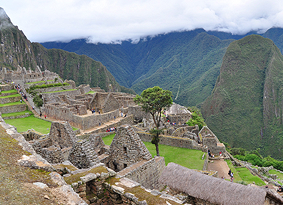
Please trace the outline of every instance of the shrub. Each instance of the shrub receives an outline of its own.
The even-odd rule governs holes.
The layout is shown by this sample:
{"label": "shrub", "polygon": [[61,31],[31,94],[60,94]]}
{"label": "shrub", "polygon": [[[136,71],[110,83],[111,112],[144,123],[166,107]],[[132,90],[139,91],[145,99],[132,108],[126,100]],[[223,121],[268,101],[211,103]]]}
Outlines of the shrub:
{"label": "shrub", "polygon": [[37,107],[41,107],[43,104],[43,100],[42,100],[41,96],[37,95],[35,95],[33,99],[33,101]]}
{"label": "shrub", "polygon": [[205,126],[206,125],[202,116],[201,112],[196,107],[192,107],[188,109],[192,112],[192,118],[185,123],[189,125],[189,126],[193,126],[197,125],[199,126],[199,130],[201,130],[203,126]]}

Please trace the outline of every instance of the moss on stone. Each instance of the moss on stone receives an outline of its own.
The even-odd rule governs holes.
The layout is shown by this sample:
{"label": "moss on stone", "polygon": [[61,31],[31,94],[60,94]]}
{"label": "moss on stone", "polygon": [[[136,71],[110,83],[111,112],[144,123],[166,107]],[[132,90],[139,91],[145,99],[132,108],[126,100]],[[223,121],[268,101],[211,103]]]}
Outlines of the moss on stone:
{"label": "moss on stone", "polygon": [[98,173],[100,174],[103,173],[101,172],[108,173],[108,170],[103,166],[99,166],[101,167],[96,167],[92,169],[85,172],[80,173],[72,175],[68,177],[66,177],[63,179],[67,182],[66,183],[71,185],[71,184],[75,182],[80,181],[80,177],[82,177],[90,173],[96,173],[94,174]]}

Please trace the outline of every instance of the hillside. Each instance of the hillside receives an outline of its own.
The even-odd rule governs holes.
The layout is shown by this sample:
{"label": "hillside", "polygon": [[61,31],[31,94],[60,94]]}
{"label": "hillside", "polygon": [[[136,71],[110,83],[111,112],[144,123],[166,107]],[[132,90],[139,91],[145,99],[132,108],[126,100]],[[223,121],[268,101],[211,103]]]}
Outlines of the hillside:
{"label": "hillside", "polygon": [[53,42],[41,43],[47,48],[58,48],[79,54],[84,54],[98,61],[102,62],[113,75],[119,84],[134,89],[138,94],[148,87],[156,85],[172,91],[174,96],[175,102],[185,105],[195,105],[204,101],[210,94],[213,88],[218,75],[222,60],[227,47],[234,40],[226,40],[229,36],[223,34],[219,36],[225,40],[223,40],[207,33],[202,29],[198,29],[193,31],[179,32],[175,32],[154,37],[149,37],[134,44],[128,41],[124,41],[120,44],[91,44],[82,39],[78,40],[74,40],[68,43]]}
{"label": "hillside", "polygon": [[282,148],[283,140],[281,136],[283,130],[282,123],[282,92],[283,86],[282,82],[283,76],[283,57],[278,49],[271,40],[262,37],[257,35],[251,35],[230,44],[225,54],[218,78],[214,89],[211,95],[203,104],[201,110],[207,124],[220,139],[235,147],[243,147],[249,150],[260,147],[263,155],[270,155],[275,158],[282,159]]}
{"label": "hillside", "polygon": [[84,55],[80,55],[57,49],[48,50],[38,43],[31,43],[26,37],[23,32],[13,25],[11,21],[2,8],[0,8],[1,12],[5,14],[0,17],[0,39],[1,43],[0,56],[0,64],[1,68],[6,67],[7,69],[16,70],[18,65],[27,69],[30,69],[34,70],[38,65],[43,70],[47,69],[57,73],[64,79],[73,79],[78,84],[90,84],[91,87],[96,87],[98,86],[107,91],[126,91],[134,93],[130,89],[120,86],[115,79],[102,63],[96,61]]}

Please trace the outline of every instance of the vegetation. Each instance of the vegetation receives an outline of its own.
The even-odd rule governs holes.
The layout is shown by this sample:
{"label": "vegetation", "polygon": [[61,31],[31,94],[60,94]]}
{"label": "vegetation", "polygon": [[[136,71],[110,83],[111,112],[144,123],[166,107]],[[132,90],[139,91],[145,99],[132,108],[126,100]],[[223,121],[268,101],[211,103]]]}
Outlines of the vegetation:
{"label": "vegetation", "polygon": [[63,83],[57,83],[45,84],[37,85],[33,85],[27,89],[27,92],[29,92],[36,89],[46,88],[55,87],[68,86],[69,84],[65,82]]}
{"label": "vegetation", "polygon": [[17,90],[16,89],[12,89],[12,90],[5,91],[1,91],[0,94],[13,93],[17,93]]}
{"label": "vegetation", "polygon": [[1,96],[0,97],[1,98],[7,98],[16,97],[20,97],[22,95],[18,94],[11,94],[13,95]]}
{"label": "vegetation", "polygon": [[66,90],[60,90],[56,91],[44,92],[45,93],[52,93],[65,92],[77,90],[78,89],[68,89]]}
{"label": "vegetation", "polygon": [[36,94],[33,99],[33,101],[38,108],[42,106],[43,104],[43,100],[41,96],[37,94]]}
{"label": "vegetation", "polygon": [[240,167],[235,169],[237,170],[237,171],[242,180],[248,184],[250,184],[254,183],[259,186],[261,186],[266,185],[264,181],[263,181],[257,176],[252,175],[250,171],[246,168],[244,167]]}
{"label": "vegetation", "polygon": [[[33,129],[38,132],[44,134],[48,134],[50,131],[51,126],[51,122],[38,118],[34,117],[34,115],[31,115],[31,116],[24,118],[13,119],[9,119],[5,120],[5,122],[16,127],[18,132],[24,132],[28,130],[29,129]],[[78,129],[73,127],[73,130],[77,130]]]}
{"label": "vegetation", "polygon": [[192,113],[192,118],[185,123],[189,125],[189,126],[193,126],[198,125],[200,131],[204,125],[205,127],[206,125],[203,118],[201,113],[199,109],[195,107],[189,107],[189,109]]}
{"label": "vegetation", "polygon": [[141,94],[142,95],[136,95],[135,99],[134,97],[134,102],[138,103],[146,113],[150,113],[153,119],[155,126],[155,128],[154,128],[150,131],[153,136],[151,143],[155,145],[156,149],[157,156],[159,156],[159,151],[158,147],[159,139],[160,141],[159,136],[162,132],[163,131],[159,129],[161,120],[161,116],[163,109],[165,109],[169,107],[173,104],[172,95],[171,91],[165,90],[157,86],[155,86],[155,87],[144,90]]}
{"label": "vegetation", "polygon": [[31,116],[24,118],[13,119],[9,119],[5,120],[5,122],[16,127],[18,132],[24,132],[28,130],[29,129],[33,129],[38,132],[43,134],[47,134],[50,132],[51,122],[47,121],[37,118],[32,115]]}
{"label": "vegetation", "polygon": [[32,111],[27,110],[25,111],[12,113],[8,113],[2,114],[3,119],[4,117],[19,116],[24,115],[28,113],[29,114],[33,114]]}
{"label": "vegetation", "polygon": [[[173,162],[181,165],[188,168],[193,169],[202,170],[204,162],[202,159],[203,152],[199,150],[194,150],[183,148],[175,147],[159,144],[160,153],[162,153],[160,155],[165,158],[165,161],[166,165],[171,162]],[[152,143],[148,142],[143,142],[153,157],[156,153],[156,149],[155,147]],[[102,138],[104,142],[106,145],[110,145],[115,135],[116,134],[111,134],[107,136]]]}
{"label": "vegetation", "polygon": [[[31,154],[23,150],[16,140],[13,139],[7,134],[5,129],[0,126],[0,151],[1,155],[0,160],[0,168],[1,184],[5,184],[5,186],[0,186],[0,204],[40,204],[45,205],[50,204],[50,201],[54,202],[54,198],[53,194],[51,195],[49,191],[42,189],[38,189],[30,188],[27,184],[35,182],[41,182],[48,185],[50,187],[54,187],[58,186],[50,179],[49,173],[42,170],[35,169],[31,169],[27,167],[21,166],[18,164],[18,160],[24,155],[29,155]],[[50,200],[44,200],[45,195],[49,196]]]}
{"label": "vegetation", "polygon": [[[283,152],[281,149],[283,142],[282,133],[283,135],[282,116],[274,113],[282,113],[283,86],[282,82],[283,76],[283,72],[281,68],[283,67],[283,57],[278,49],[271,40],[255,35],[251,35],[230,44],[224,57],[220,73],[214,89],[211,95],[203,104],[201,110],[207,124],[220,140],[227,142],[233,147],[241,147],[250,150],[260,148],[261,153],[265,156],[269,155],[275,158],[282,160]],[[277,106],[278,110],[274,111]]]}
{"label": "vegetation", "polygon": [[19,101],[17,102],[13,102],[4,104],[0,104],[0,107],[9,106],[18,105],[25,104],[24,100],[22,103]]}

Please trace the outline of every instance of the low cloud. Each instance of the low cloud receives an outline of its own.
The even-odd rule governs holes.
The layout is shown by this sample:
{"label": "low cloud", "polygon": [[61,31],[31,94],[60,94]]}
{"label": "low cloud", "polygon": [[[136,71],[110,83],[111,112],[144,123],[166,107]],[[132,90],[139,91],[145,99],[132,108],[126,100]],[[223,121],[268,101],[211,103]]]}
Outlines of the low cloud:
{"label": "low cloud", "polygon": [[35,42],[58,41],[67,41],[78,38],[89,38],[89,41],[96,43],[99,42],[104,43],[117,42],[130,39],[135,41],[146,36],[152,36],[173,31],[192,30],[196,28],[203,28],[206,30],[215,30],[229,32],[236,34],[244,34],[252,30],[260,32],[263,32],[272,27],[283,27],[283,3],[279,0],[268,1],[266,0],[241,0],[237,1],[213,0],[201,0],[197,1],[193,0],[127,0],[36,0],[11,0],[6,1],[1,4],[13,23],[21,29],[31,41]]}

